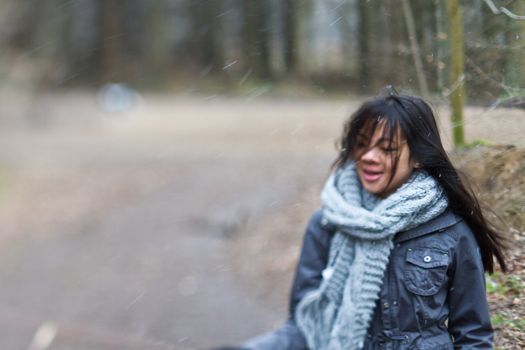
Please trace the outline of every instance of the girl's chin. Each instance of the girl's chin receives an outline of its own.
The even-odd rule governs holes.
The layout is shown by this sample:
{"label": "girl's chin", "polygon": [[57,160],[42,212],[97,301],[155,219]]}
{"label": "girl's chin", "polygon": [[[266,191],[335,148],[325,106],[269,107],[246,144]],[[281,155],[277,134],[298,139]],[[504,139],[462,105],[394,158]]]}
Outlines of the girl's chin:
{"label": "girl's chin", "polygon": [[361,183],[364,189],[368,192],[376,196],[383,198],[387,196],[388,186],[382,181],[369,182],[365,180],[362,178],[360,178]]}

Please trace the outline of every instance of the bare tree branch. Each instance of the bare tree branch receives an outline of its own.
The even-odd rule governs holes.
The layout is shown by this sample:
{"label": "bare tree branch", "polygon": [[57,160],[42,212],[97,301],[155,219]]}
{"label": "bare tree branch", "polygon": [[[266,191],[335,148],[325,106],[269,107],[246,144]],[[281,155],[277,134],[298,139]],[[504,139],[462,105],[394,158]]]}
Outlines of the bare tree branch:
{"label": "bare tree branch", "polygon": [[409,40],[411,45],[411,50],[416,70],[416,73],[419,85],[420,91],[424,97],[428,97],[429,93],[428,86],[424,72],[423,65],[421,59],[419,45],[418,45],[416,32],[413,14],[408,0],[402,0],[403,11],[407,27]]}
{"label": "bare tree branch", "polygon": [[525,20],[525,15],[517,15],[512,12],[506,8],[504,7],[499,7],[499,10],[496,6],[492,0],[484,0],[484,1],[489,7],[494,14],[503,14],[507,16],[512,19],[519,20]]}

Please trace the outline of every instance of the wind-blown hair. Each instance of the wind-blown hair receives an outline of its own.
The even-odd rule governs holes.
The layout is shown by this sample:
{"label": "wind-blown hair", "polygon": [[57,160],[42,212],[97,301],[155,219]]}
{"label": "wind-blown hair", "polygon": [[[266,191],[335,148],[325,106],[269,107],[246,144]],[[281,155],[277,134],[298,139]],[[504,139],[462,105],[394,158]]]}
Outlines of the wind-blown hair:
{"label": "wind-blown hair", "polygon": [[[390,93],[389,95],[378,97],[363,104],[350,118],[344,125],[339,154],[333,164],[333,168],[341,167],[345,162],[353,159],[357,143],[357,135],[363,132],[367,135],[372,135],[380,123],[384,125],[383,136],[392,143],[399,134],[407,142],[410,152],[410,159],[417,161],[419,169],[425,170],[429,174],[442,186],[448,198],[450,209],[465,220],[475,236],[479,246],[485,271],[492,273],[494,269],[494,257],[498,262],[502,271],[506,271],[504,252],[507,245],[507,239],[484,216],[477,198],[472,189],[451,162],[442,144],[434,114],[431,107],[423,100],[417,97]],[[395,173],[398,160],[396,156],[393,160],[393,174]]]}

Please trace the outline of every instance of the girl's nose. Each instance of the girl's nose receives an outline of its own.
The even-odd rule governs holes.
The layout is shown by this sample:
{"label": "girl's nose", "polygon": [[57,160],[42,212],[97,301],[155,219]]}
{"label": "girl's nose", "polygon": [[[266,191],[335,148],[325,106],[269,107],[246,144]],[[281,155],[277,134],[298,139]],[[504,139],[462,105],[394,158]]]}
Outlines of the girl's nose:
{"label": "girl's nose", "polygon": [[370,162],[378,162],[380,159],[380,155],[378,150],[377,147],[373,147],[365,151],[361,157],[362,162],[363,161]]}

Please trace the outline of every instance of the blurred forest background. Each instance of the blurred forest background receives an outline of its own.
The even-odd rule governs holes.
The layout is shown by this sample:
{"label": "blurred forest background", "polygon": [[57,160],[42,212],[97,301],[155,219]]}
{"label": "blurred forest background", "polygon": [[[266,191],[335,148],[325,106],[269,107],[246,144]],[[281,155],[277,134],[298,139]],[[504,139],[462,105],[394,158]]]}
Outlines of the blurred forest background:
{"label": "blurred forest background", "polygon": [[450,33],[461,34],[461,25],[450,23],[447,6],[461,5],[460,14],[464,29],[464,78],[469,101],[473,103],[493,103],[503,98],[522,97],[525,80],[524,64],[525,22],[519,15],[525,14],[525,3],[520,0],[409,1],[377,0],[155,0],[1,0],[0,32],[2,83],[14,88],[59,88],[75,86],[96,87],[108,82],[126,83],[138,88],[180,90],[244,91],[257,85],[270,89],[272,85],[288,82],[320,92],[329,91],[361,93],[374,93],[387,83],[397,86],[410,87],[422,94],[445,93],[454,88],[449,76],[451,52]]}
{"label": "blurred forest background", "polygon": [[467,173],[490,218],[514,241],[508,253],[510,273],[486,276],[497,349],[525,349],[525,0],[25,0],[0,0],[0,311],[0,346],[10,350],[57,350],[206,349],[223,344],[237,344],[250,337],[278,326],[286,319],[287,297],[308,216],[319,206],[319,194],[335,154],[334,145],[345,119],[366,99],[392,83],[401,92],[423,95],[434,104],[443,141],[455,164]]}

